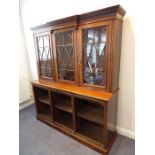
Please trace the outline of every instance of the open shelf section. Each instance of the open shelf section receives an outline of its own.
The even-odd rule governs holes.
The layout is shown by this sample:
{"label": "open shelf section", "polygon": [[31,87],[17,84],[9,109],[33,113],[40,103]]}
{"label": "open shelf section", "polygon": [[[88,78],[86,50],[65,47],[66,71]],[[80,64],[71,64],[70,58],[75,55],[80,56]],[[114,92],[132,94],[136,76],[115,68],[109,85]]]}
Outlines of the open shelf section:
{"label": "open shelf section", "polygon": [[70,113],[72,113],[72,110],[70,105],[68,104],[68,100],[63,100],[62,102],[58,102],[58,103],[54,105],[57,109]]}
{"label": "open shelf section", "polygon": [[96,108],[86,105],[88,106],[85,106],[79,110],[78,115],[78,116],[82,118],[93,122],[98,124],[103,125],[103,118],[102,109],[98,108]]}
{"label": "open shelf section", "polygon": [[65,94],[57,93],[58,92],[53,92],[51,93],[52,97],[53,106],[58,109],[69,113],[73,113],[72,112],[71,97]]}
{"label": "open shelf section", "polygon": [[46,118],[44,119],[52,120],[52,118],[51,107],[48,105],[41,102],[38,102],[37,105],[38,112],[39,116]]}
{"label": "open shelf section", "polygon": [[78,133],[92,140],[101,144],[103,144],[104,140],[103,131],[103,127],[94,123],[92,123],[88,121],[80,119],[77,121],[79,122],[79,126]]}
{"label": "open shelf section", "polygon": [[34,90],[37,100],[38,101],[39,101],[46,104],[50,105],[49,97],[48,90],[41,88],[35,87]]}
{"label": "open shelf section", "polygon": [[72,115],[63,111],[59,110],[54,108],[54,121],[60,125],[68,128],[72,130],[73,128],[73,124]]}
{"label": "open shelf section", "polygon": [[41,96],[38,98],[38,102],[39,101],[43,103],[48,104],[50,105],[48,96],[44,95],[45,96]]}
{"label": "open shelf section", "polygon": [[104,125],[104,108],[98,104],[91,101],[87,101],[82,99],[77,99],[76,97],[77,111],[77,116],[79,117],[87,120],[100,125]]}

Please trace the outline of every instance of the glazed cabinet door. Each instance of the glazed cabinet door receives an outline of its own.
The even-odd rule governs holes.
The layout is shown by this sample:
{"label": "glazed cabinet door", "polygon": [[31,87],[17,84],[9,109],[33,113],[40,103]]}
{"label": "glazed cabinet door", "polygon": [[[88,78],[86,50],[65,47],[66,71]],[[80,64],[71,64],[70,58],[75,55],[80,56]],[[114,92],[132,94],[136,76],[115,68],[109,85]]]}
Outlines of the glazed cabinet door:
{"label": "glazed cabinet door", "polygon": [[75,83],[76,79],[75,66],[75,29],[64,29],[62,30],[55,30],[54,33],[53,39],[55,52],[56,68],[56,77],[57,81],[68,82]]}
{"label": "glazed cabinet door", "polygon": [[78,67],[81,68],[80,78],[81,80],[81,84],[84,86],[91,86],[95,87],[106,88],[107,84],[107,79],[108,73],[107,75],[108,61],[108,56],[109,36],[109,27],[107,23],[103,23],[99,24],[92,24],[85,26],[81,26],[80,30],[79,31],[79,39],[81,42],[80,51],[82,51],[80,55],[78,56],[81,62],[81,64],[79,61],[80,66]]}
{"label": "glazed cabinet door", "polygon": [[53,58],[52,49],[51,38],[51,34],[49,33],[43,33],[41,34],[37,34],[35,37],[36,48],[37,54],[37,60],[38,68],[39,78],[52,79],[53,79]]}

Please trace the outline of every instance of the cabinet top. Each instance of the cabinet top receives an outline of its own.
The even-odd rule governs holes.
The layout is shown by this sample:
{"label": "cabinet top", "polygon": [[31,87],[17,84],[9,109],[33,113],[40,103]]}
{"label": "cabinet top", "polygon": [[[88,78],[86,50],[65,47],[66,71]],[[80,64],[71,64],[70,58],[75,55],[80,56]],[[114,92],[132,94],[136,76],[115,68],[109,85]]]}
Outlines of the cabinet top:
{"label": "cabinet top", "polygon": [[95,20],[96,21],[101,20],[114,19],[116,18],[122,21],[122,19],[126,12],[121,6],[122,5],[116,5],[114,6],[113,6],[98,10],[85,13],[78,15],[71,16],[66,18],[61,18],[63,19],[56,20],[49,22],[46,23],[41,25],[32,27],[31,29],[32,31],[36,31],[42,29],[47,29],[48,27],[48,30],[56,29],[62,27],[72,26],[76,26],[82,24],[86,24]]}
{"label": "cabinet top", "polygon": [[32,82],[32,84],[37,86],[44,87],[51,89],[54,89],[59,91],[63,91],[74,94],[83,96],[88,97],[90,97],[96,99],[105,101],[109,101],[112,98],[113,94],[111,93],[105,92],[102,90],[103,91],[90,90],[80,87],[74,85],[70,85],[64,84],[57,82],[51,82],[50,80],[50,82],[46,80],[40,80]]}

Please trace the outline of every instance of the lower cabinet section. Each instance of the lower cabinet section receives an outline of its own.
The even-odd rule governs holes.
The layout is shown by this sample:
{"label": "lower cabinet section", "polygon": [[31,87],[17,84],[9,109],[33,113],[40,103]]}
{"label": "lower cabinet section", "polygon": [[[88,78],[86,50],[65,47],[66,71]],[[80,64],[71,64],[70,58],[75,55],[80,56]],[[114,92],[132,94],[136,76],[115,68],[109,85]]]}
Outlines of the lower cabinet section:
{"label": "lower cabinet section", "polygon": [[108,111],[107,102],[100,100],[93,99],[90,97],[82,96],[61,91],[52,89],[37,87],[38,86],[33,86],[34,95],[35,99],[37,114],[37,118],[42,121],[53,127],[62,131],[73,138],[83,143],[97,151],[101,153],[106,155],[110,148],[113,141],[116,136],[116,132],[109,127],[108,126],[107,115]]}

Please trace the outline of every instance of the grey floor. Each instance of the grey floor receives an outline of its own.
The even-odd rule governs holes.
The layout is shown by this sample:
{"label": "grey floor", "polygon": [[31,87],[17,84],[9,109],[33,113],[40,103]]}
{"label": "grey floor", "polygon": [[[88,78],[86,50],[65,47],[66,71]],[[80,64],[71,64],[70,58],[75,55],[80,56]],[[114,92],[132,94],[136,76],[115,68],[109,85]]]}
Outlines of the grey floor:
{"label": "grey floor", "polygon": [[[34,105],[32,105],[20,111],[19,116],[19,155],[100,155],[100,154],[93,150],[68,137],[59,132],[52,128],[37,120],[36,121],[35,114],[35,110]],[[125,137],[119,135],[116,140],[109,154],[110,155],[134,155],[135,153],[135,141]]]}

